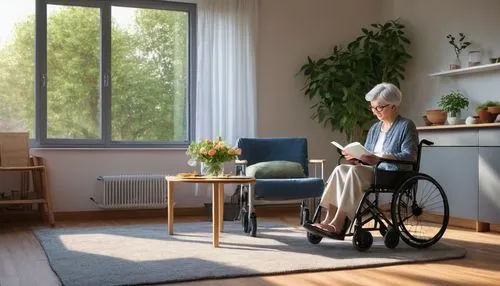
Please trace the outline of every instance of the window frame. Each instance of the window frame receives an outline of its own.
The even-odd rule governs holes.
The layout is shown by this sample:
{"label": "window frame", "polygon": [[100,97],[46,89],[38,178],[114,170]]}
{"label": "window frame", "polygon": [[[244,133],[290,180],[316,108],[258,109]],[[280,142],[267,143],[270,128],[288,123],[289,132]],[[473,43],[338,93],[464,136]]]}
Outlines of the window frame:
{"label": "window frame", "polygon": [[[157,0],[42,0],[36,0],[35,36],[35,143],[33,147],[50,148],[182,148],[187,147],[195,135],[196,77],[196,4],[164,1]],[[112,122],[111,117],[112,84],[111,73],[111,6],[138,8],[156,9],[187,12],[188,16],[188,73],[187,96],[187,137],[185,141],[114,141],[111,137]],[[101,17],[100,46],[100,80],[101,102],[101,139],[55,139],[47,138],[47,84],[48,80],[47,75],[47,5],[57,5],[99,8]]]}

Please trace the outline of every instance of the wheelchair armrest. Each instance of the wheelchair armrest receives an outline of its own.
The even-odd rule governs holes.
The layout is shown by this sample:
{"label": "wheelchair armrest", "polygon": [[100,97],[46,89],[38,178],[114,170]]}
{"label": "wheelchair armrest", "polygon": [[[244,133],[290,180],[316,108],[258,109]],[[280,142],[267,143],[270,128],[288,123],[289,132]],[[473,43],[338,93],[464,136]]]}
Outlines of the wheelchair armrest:
{"label": "wheelchair armrest", "polygon": [[311,164],[322,164],[328,160],[324,159],[310,159],[309,162]]}
{"label": "wheelchair armrest", "polygon": [[380,158],[378,162],[376,163],[375,168],[376,170],[381,163],[388,163],[404,165],[410,165],[415,168],[417,163],[418,162],[413,161],[409,161],[392,159],[384,158]]}
{"label": "wheelchair armrest", "polygon": [[248,163],[248,161],[246,160],[235,160],[235,165],[247,165]]}
{"label": "wheelchair armrest", "polygon": [[420,142],[420,145],[424,144],[428,146],[430,146],[434,145],[434,142],[424,139],[423,138]]}
{"label": "wheelchair armrest", "polygon": [[374,185],[377,185],[378,183],[377,176],[378,166],[382,163],[390,163],[404,165],[411,165],[414,171],[417,167],[417,162],[412,161],[398,160],[385,158],[381,158],[376,164],[374,168],[373,167]]}

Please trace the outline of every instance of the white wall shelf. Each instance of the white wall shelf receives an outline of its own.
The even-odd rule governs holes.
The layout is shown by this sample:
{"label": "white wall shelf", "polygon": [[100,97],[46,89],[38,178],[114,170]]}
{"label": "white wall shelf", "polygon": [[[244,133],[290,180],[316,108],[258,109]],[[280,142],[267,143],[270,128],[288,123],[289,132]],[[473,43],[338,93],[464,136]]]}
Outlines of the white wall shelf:
{"label": "white wall shelf", "polygon": [[436,73],[429,74],[429,76],[443,76],[450,77],[465,74],[483,72],[496,70],[500,70],[500,63],[494,63],[492,64],[488,64],[477,66],[458,69],[444,71]]}

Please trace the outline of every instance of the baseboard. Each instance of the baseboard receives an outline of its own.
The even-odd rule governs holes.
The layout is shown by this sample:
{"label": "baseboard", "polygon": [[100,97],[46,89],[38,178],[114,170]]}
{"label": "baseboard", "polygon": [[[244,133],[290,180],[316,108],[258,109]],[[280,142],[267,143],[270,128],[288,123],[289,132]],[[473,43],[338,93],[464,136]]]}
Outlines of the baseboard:
{"label": "baseboard", "polygon": [[[131,209],[129,210],[105,210],[91,211],[69,212],[55,212],[55,221],[93,220],[101,220],[124,219],[134,219],[167,217],[167,209]],[[204,215],[203,208],[193,207],[195,208],[174,208],[174,216],[191,216],[195,217]]]}
{"label": "baseboard", "polygon": [[[139,209],[137,210],[115,210],[93,211],[71,212],[56,212],[55,215],[56,222],[59,221],[102,220],[121,219],[161,218],[167,218],[167,209]],[[268,205],[261,205],[255,206],[257,215],[262,216],[285,215],[296,213],[298,215],[300,208],[299,204],[286,204],[272,205],[266,204]],[[177,217],[206,217],[206,211],[205,207],[193,207],[191,208],[174,208],[174,215]]]}

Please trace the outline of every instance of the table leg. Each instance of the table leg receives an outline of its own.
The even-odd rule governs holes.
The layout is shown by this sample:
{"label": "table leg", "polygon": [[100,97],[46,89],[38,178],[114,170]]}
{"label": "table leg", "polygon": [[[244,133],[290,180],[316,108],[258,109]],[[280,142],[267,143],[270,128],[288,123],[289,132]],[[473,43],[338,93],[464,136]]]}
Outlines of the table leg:
{"label": "table leg", "polygon": [[218,184],[219,198],[219,228],[220,232],[223,232],[224,230],[224,184],[220,183]]}
{"label": "table leg", "polygon": [[213,192],[212,199],[212,213],[213,233],[213,247],[219,247],[219,184],[217,183],[213,183],[212,188]]}
{"label": "table leg", "polygon": [[167,218],[168,228],[168,232],[169,236],[174,234],[173,228],[174,218],[174,200],[173,196],[174,190],[174,182],[172,181],[168,181],[167,200],[167,213],[168,217]]}

